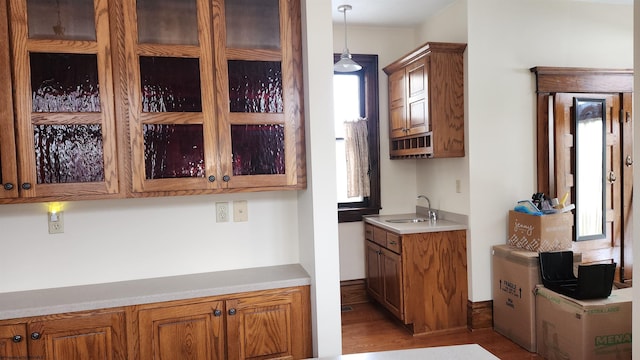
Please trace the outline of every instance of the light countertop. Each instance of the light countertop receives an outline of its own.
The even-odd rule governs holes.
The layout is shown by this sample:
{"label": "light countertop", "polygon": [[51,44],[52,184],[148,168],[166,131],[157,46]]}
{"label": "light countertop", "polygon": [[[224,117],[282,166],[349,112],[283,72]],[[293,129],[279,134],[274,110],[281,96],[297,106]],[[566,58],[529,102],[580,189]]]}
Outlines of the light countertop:
{"label": "light countertop", "polygon": [[412,218],[426,217],[424,208],[416,207],[416,212],[412,213],[383,215],[372,215],[364,217],[364,221],[371,224],[399,234],[406,234],[430,232],[436,232],[462,230],[467,230],[467,217],[463,215],[442,211],[438,211],[439,217],[435,223],[428,221],[412,223],[404,223],[388,222],[387,220],[403,219]]}
{"label": "light countertop", "polygon": [[224,295],[245,292],[309,285],[311,281],[306,271],[298,264],[285,265],[213,272],[98,284],[4,293],[0,293],[0,320],[43,315],[134,305],[202,297]]}
{"label": "light countertop", "polygon": [[334,357],[327,357],[317,358],[323,360],[416,360],[420,359],[441,360],[498,360],[499,358],[495,356],[477,344],[467,344],[465,345],[460,345],[436,347],[411,349],[388,351],[343,355]]}

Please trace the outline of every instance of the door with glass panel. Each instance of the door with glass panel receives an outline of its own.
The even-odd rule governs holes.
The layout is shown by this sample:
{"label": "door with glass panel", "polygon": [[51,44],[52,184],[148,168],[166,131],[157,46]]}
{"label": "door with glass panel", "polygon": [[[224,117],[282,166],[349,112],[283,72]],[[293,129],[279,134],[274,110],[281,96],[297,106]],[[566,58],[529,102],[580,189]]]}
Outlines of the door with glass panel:
{"label": "door with glass panel", "polygon": [[108,0],[29,0],[9,2],[9,11],[13,68],[18,169],[18,184],[21,197],[74,196],[86,196],[112,194],[119,192],[114,116],[112,62],[110,50],[109,5]]}
{"label": "door with glass panel", "polygon": [[300,5],[298,0],[250,0],[232,1],[214,0],[214,41],[216,52],[215,63],[217,75],[218,130],[220,141],[219,149],[223,179],[225,188],[252,188],[289,187],[300,188],[305,186],[304,130],[302,124],[302,93],[300,53]]}
{"label": "door with glass panel", "polygon": [[[619,267],[620,273],[616,278],[622,281],[632,278],[630,273],[626,274],[626,268],[631,269],[632,262],[630,258],[625,259],[625,252],[631,249],[631,224],[629,220],[631,197],[631,163],[625,160],[625,146],[630,140],[624,141],[623,134],[630,132],[630,128],[625,128],[626,111],[622,105],[624,97],[619,94],[559,93],[553,95],[555,132],[555,158],[556,188],[558,198],[568,194],[568,201],[575,204],[574,217],[574,251],[581,252],[584,263],[597,262],[615,262]],[[629,237],[625,247],[624,240]]]}
{"label": "door with glass panel", "polygon": [[[0,198],[14,198],[18,196],[18,188],[16,154],[14,132],[14,118],[11,87],[11,81],[9,49],[7,46],[0,49],[0,187]],[[0,42],[7,44],[9,43],[7,10],[7,5],[5,0],[0,0]]]}
{"label": "door with glass panel", "polygon": [[132,158],[132,186],[134,192],[216,189],[220,181],[216,155],[217,139],[215,123],[214,85],[211,10],[209,0],[124,0],[125,36],[128,80],[130,145]]}

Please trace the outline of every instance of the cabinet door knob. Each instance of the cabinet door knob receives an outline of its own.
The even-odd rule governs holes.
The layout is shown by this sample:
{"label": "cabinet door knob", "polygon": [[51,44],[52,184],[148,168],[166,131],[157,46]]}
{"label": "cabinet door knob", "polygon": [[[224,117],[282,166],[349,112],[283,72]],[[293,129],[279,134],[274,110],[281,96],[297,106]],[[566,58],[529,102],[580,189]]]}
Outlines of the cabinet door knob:
{"label": "cabinet door knob", "polygon": [[223,181],[228,182],[230,181],[230,176],[228,175],[224,175],[223,177]]}
{"label": "cabinet door knob", "polygon": [[5,190],[12,190],[14,187],[15,186],[11,183],[5,183],[3,187],[4,187]]}
{"label": "cabinet door knob", "polygon": [[236,310],[237,309],[233,308],[228,311],[229,315],[231,315],[232,316],[236,314]]}
{"label": "cabinet door knob", "polygon": [[41,335],[41,334],[37,332],[33,332],[32,334],[31,332],[31,336],[30,334],[31,339],[36,340],[40,339]]}
{"label": "cabinet door knob", "polygon": [[14,343],[18,343],[22,341],[23,337],[20,335],[17,335],[13,336],[12,340]]}
{"label": "cabinet door knob", "polygon": [[222,315],[222,311],[220,309],[216,309],[215,311],[214,309],[214,316],[217,317],[221,316]]}
{"label": "cabinet door knob", "polygon": [[214,175],[210,175],[208,178],[209,183],[210,182],[214,182],[216,179]]}
{"label": "cabinet door knob", "polygon": [[21,189],[28,190],[31,188],[31,183],[23,183],[21,187],[23,188]]}

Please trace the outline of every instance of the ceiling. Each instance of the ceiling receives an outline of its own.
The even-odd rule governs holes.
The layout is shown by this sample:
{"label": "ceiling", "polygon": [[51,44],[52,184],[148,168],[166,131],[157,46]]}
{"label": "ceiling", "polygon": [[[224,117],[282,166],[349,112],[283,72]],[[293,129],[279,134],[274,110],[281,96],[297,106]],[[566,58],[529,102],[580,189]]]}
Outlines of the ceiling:
{"label": "ceiling", "polygon": [[428,17],[443,9],[458,0],[332,0],[332,14],[334,22],[344,22],[343,14],[337,10],[338,6],[344,4],[348,4],[352,6],[352,10],[347,11],[347,24],[385,26],[411,26],[419,24]]}
{"label": "ceiling", "polygon": [[[352,6],[352,10],[347,11],[347,25],[353,25],[384,26],[414,26],[420,24],[427,18],[437,13],[441,10],[454,3],[459,0],[332,0],[332,13],[333,21],[341,23],[344,21],[343,14],[337,10],[338,6],[344,4],[348,4]],[[633,4],[633,0],[563,0],[566,1],[581,1],[599,3],[624,4]]]}

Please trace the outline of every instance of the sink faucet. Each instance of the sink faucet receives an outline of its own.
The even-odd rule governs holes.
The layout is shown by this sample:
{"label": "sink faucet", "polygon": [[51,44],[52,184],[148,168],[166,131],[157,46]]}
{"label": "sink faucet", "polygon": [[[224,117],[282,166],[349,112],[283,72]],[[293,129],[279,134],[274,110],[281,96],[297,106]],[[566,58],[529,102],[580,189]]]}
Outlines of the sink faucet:
{"label": "sink faucet", "polygon": [[436,221],[437,217],[437,216],[436,212],[431,209],[431,206],[429,198],[424,195],[418,195],[417,198],[418,201],[421,198],[426,200],[427,202],[428,208],[427,215],[430,221]]}

